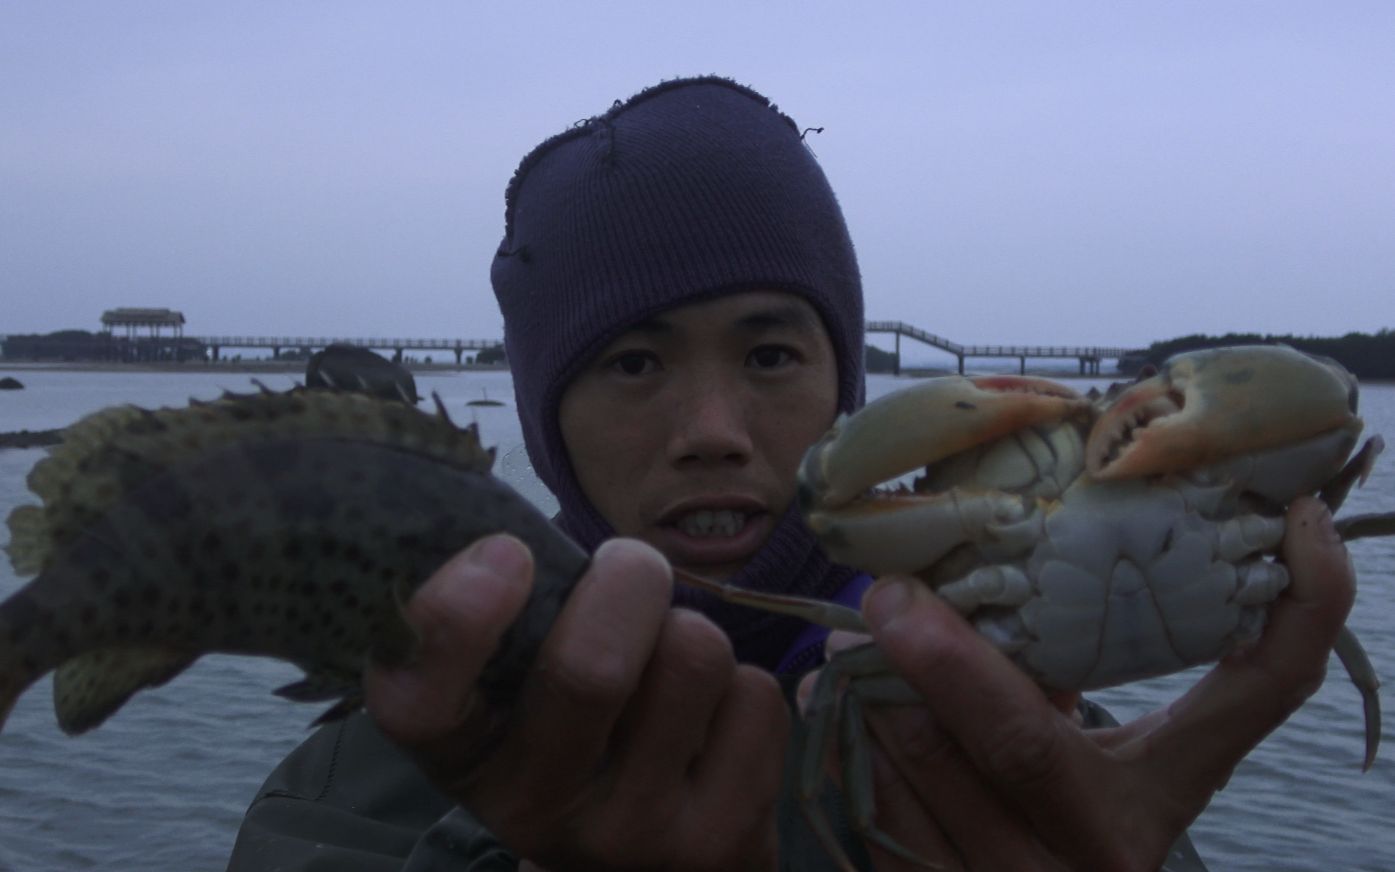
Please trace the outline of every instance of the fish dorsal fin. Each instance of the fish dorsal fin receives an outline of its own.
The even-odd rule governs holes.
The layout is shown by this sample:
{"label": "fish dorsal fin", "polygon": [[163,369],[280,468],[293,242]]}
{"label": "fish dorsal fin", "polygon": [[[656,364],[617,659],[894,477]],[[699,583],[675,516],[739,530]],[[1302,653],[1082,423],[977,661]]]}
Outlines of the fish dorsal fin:
{"label": "fish dorsal fin", "polygon": [[76,735],[98,726],[118,710],[135,692],[164,684],[182,672],[197,659],[200,654],[155,647],[125,647],[94,650],[68,660],[55,670],[53,682],[54,707],[59,725],[67,734]]}
{"label": "fish dorsal fin", "polygon": [[23,576],[41,570],[51,553],[60,552],[135,487],[191,458],[235,446],[323,439],[367,442],[429,457],[453,467],[483,474],[492,468],[494,453],[482,447],[476,427],[457,428],[445,415],[427,413],[407,405],[352,392],[296,389],[284,392],[228,393],[211,402],[192,401],[188,407],[151,410],[119,405],[87,416],[68,428],[63,441],[29,473],[28,486],[44,503],[35,516],[33,507],[22,507],[11,515],[11,556],[18,555],[17,572]]}
{"label": "fish dorsal fin", "polygon": [[40,506],[24,505],[16,508],[9,517],[10,541],[6,547],[16,574],[21,577],[36,574],[41,568],[46,557],[49,542],[44,512]]}

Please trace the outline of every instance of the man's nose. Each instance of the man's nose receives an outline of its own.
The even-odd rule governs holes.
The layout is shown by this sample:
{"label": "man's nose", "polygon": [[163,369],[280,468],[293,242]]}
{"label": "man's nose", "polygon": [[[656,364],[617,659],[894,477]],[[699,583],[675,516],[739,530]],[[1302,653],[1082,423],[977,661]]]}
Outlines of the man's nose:
{"label": "man's nose", "polygon": [[679,405],[672,425],[671,458],[680,463],[744,463],[750,458],[752,451],[748,401],[737,387],[710,382],[693,389],[688,402]]}

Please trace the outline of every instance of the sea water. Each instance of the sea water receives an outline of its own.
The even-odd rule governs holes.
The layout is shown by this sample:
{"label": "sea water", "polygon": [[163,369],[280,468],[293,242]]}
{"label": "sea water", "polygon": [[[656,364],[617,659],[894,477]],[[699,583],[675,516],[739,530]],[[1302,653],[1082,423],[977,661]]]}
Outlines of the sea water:
{"label": "sea water", "polygon": [[[280,700],[269,691],[298,677],[294,667],[271,660],[210,655],[165,687],[139,694],[105,725],[79,738],[68,738],[55,725],[47,679],[23,695],[0,736],[0,870],[23,872],[91,869],[222,870],[246,806],[270,769],[303,738],[317,709]],[[1387,747],[1370,772],[1360,773],[1363,729],[1360,699],[1334,657],[1323,689],[1245,759],[1190,831],[1212,870],[1395,870],[1395,747]],[[27,388],[0,393],[0,431],[58,428],[104,406],[126,402],[152,407],[213,398],[224,390],[255,390],[249,374],[233,372],[89,372],[29,368],[13,372]],[[528,468],[507,371],[418,373],[419,392],[439,395],[456,422],[478,421],[485,443],[499,446],[499,474],[547,510],[554,504]],[[1350,547],[1362,584],[1350,623],[1382,675],[1395,677],[1395,544],[1395,539],[1358,541]],[[1204,673],[1200,669],[1091,695],[1124,721],[1174,700]],[[0,519],[16,506],[33,500],[23,480],[43,450],[0,450]],[[1365,487],[1349,498],[1346,513],[1395,510],[1395,457],[1386,457]],[[1363,386],[1362,409],[1369,431],[1395,439],[1395,385]],[[868,395],[879,396],[908,382],[888,376],[872,376]],[[0,598],[21,584],[5,560],[0,560]],[[257,379],[275,390],[292,386],[294,375],[264,374]],[[501,407],[467,405],[485,397],[506,401]]]}

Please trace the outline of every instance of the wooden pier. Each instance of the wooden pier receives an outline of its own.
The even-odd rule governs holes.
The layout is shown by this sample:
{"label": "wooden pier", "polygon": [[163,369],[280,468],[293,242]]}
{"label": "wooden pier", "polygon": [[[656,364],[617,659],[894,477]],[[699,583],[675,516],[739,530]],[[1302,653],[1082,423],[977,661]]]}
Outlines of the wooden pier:
{"label": "wooden pier", "polygon": [[331,345],[346,345],[370,349],[391,350],[395,361],[400,361],[405,350],[448,351],[454,353],[456,365],[461,365],[465,352],[477,352],[502,346],[502,340],[468,339],[373,338],[288,337],[212,336],[196,339],[208,347],[214,361],[219,360],[222,350],[227,348],[250,349],[271,349],[274,357],[279,357],[282,349],[306,349],[312,351],[321,350]]}
{"label": "wooden pier", "polygon": [[[502,339],[328,337],[320,336],[220,336],[186,337],[176,329],[173,336],[152,335],[138,339],[143,355],[129,358],[133,360],[189,359],[202,358],[218,362],[229,349],[268,349],[275,358],[287,350],[310,353],[337,344],[390,352],[393,360],[401,361],[406,351],[440,351],[453,353],[457,367],[461,365],[466,354],[502,348]],[[901,341],[903,336],[956,356],[958,371],[963,374],[966,358],[1015,358],[1019,360],[1019,371],[1025,373],[1027,359],[1076,359],[1081,375],[1099,375],[1101,361],[1140,354],[1140,349],[1108,346],[1054,346],[964,345],[900,321],[866,321],[866,333],[889,333],[895,336],[896,374],[900,372]],[[9,337],[0,336],[0,344]]]}
{"label": "wooden pier", "polygon": [[1025,374],[1027,358],[1077,359],[1081,375],[1099,374],[1102,359],[1118,359],[1139,350],[1121,347],[1101,346],[1057,346],[963,345],[899,321],[867,321],[865,328],[867,333],[891,333],[895,335],[896,375],[900,372],[901,336],[909,338],[953,354],[957,359],[959,373],[963,375],[965,358],[1018,358],[1020,372]]}

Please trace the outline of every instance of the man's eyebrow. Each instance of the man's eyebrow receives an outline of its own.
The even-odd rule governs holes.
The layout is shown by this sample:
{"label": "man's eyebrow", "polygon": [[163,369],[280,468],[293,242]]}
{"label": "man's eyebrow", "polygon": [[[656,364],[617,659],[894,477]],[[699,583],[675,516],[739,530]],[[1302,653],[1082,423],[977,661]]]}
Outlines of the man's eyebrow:
{"label": "man's eyebrow", "polygon": [[815,331],[823,328],[818,316],[807,307],[791,304],[774,306],[756,311],[740,317],[737,321],[737,326],[755,332],[785,327],[800,331]]}
{"label": "man's eyebrow", "polygon": [[629,326],[621,336],[632,333],[638,333],[648,335],[663,335],[675,332],[675,326],[661,316],[654,316]]}
{"label": "man's eyebrow", "polygon": [[[758,333],[786,327],[801,332],[822,330],[822,322],[810,308],[794,304],[773,304],[739,316],[733,323],[737,328],[746,332]],[[636,334],[647,336],[662,336],[675,334],[679,330],[662,312],[636,323],[627,328],[621,336]]]}

